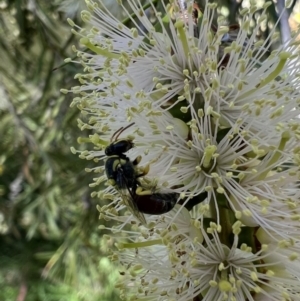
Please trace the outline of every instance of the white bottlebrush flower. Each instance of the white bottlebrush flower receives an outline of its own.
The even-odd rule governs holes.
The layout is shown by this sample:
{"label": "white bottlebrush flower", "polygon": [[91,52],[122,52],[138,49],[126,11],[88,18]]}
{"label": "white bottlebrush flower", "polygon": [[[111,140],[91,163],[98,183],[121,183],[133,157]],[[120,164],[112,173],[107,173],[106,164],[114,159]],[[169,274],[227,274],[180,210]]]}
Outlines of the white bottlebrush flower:
{"label": "white bottlebrush flower", "polygon": [[[250,22],[257,14],[258,7],[250,0],[250,7],[241,11],[242,19],[240,26],[221,26],[221,17],[216,24],[217,5],[205,1],[205,7],[198,8],[193,1],[171,1],[167,6],[162,0],[160,12],[150,0],[149,5],[157,20],[154,24],[139,0],[127,0],[131,13],[120,3],[120,8],[128,18],[127,23],[122,25],[102,2],[85,1],[90,11],[81,12],[88,29],[81,28],[69,21],[83,46],[90,51],[75,50],[84,68],[84,73],[76,75],[81,85],[70,89],[76,96],[73,102],[83,113],[83,120],[79,120],[80,128],[92,130],[92,135],[80,142],[91,142],[95,148],[79,152],[81,158],[95,161],[89,171],[96,173],[92,187],[102,186],[92,194],[109,201],[100,210],[100,217],[118,224],[109,229],[114,233],[120,233],[120,241],[125,233],[128,240],[113,257],[129,270],[121,287],[123,293],[132,286],[131,299],[158,300],[223,300],[299,300],[298,259],[291,266],[288,253],[280,249],[280,245],[293,241],[293,253],[299,251],[300,242],[299,181],[300,152],[299,85],[299,43],[296,39],[269,54],[269,45],[276,37],[275,26],[264,43],[256,40],[256,34],[261,22],[265,22],[265,12],[270,3],[265,3],[260,9],[260,15],[253,33],[249,36]],[[146,220],[141,227],[135,217],[124,213],[129,196],[134,204],[140,189],[149,196],[158,193],[172,194],[182,206],[172,204],[169,213],[158,216],[146,215]],[[127,184],[128,196],[123,195],[124,187],[118,187],[117,180],[124,180],[126,161],[135,163],[131,177],[135,182],[131,186]],[[105,148],[119,139],[131,142],[128,151],[107,156]],[[110,158],[117,163],[109,167],[116,173],[109,181],[105,166]],[[270,244],[258,239],[257,228],[270,238]],[[168,203],[168,199],[152,202],[146,197],[151,206]]]}
{"label": "white bottlebrush flower", "polygon": [[[168,224],[168,220],[172,219],[173,212],[167,213],[165,217],[156,219],[157,225],[155,229],[137,228],[127,231],[128,242],[118,243],[118,252],[114,252],[110,257],[121,264],[120,271],[121,277],[117,286],[121,291],[121,295],[127,296],[131,300],[176,300],[180,301],[191,300],[229,300],[249,301],[266,300],[300,300],[299,289],[300,264],[297,260],[298,254],[285,250],[273,241],[262,244],[256,253],[246,244],[240,242],[238,235],[241,230],[241,223],[237,222],[233,226],[235,233],[231,247],[222,243],[219,237],[220,228],[212,222],[206,232],[199,231],[200,223],[196,221],[192,222],[187,211],[182,209],[172,225]],[[152,223],[156,220],[152,217]]]}
{"label": "white bottlebrush flower", "polygon": [[[151,110],[182,104],[181,109],[184,113],[192,106],[197,109],[188,113],[197,119],[198,108],[202,108],[205,113],[219,119],[219,126],[232,127],[238,121],[243,127],[248,125],[247,136],[264,139],[263,143],[269,146],[277,136],[276,126],[281,122],[288,128],[285,122],[297,116],[297,112],[293,111],[297,104],[298,83],[291,84],[295,74],[299,73],[299,68],[290,57],[297,56],[297,46],[292,46],[289,52],[277,50],[261,63],[260,59],[268,52],[266,45],[270,42],[270,38],[264,43],[255,43],[255,32],[260,25],[259,21],[252,36],[248,38],[249,21],[255,13],[254,6],[248,10],[249,14],[245,16],[235,41],[225,48],[221,40],[227,40],[228,27],[220,27],[214,32],[211,25],[211,16],[216,8],[215,4],[208,4],[203,14],[202,26],[198,37],[194,38],[192,13],[185,21],[189,24],[185,27],[180,11],[171,15],[176,19],[175,25],[168,19],[166,26],[166,15],[156,12],[161,27],[158,33],[144,11],[139,1],[126,1],[137,17],[137,21],[132,19],[137,28],[128,28],[122,24],[105,9],[99,9],[95,3],[87,1],[94,14],[82,12],[83,20],[93,27],[89,33],[84,34],[81,43],[97,53],[83,55],[88,72],[86,76],[90,83],[79,90],[89,90],[102,91],[111,102],[138,96],[137,101],[151,103]],[[188,1],[187,12],[192,10],[192,1]],[[289,60],[294,65],[292,75]],[[139,109],[145,109],[146,104],[142,103]],[[260,21],[264,21],[264,10]],[[272,30],[272,36],[277,37]],[[80,77],[85,82],[85,76]],[[175,7],[176,1],[172,1]],[[220,52],[224,54],[220,58]]]}
{"label": "white bottlebrush flower", "polygon": [[[198,37],[194,37],[194,20],[192,12],[192,1],[187,1],[186,27],[181,12],[176,1],[172,1],[174,23],[168,18],[167,10],[161,14],[156,12],[158,22],[162,25],[157,32],[143,10],[139,1],[126,1],[139,20],[132,19],[137,28],[126,28],[104,8],[99,9],[95,3],[87,1],[89,8],[95,13],[82,12],[83,19],[93,28],[88,32],[80,30],[81,42],[94,52],[91,54],[78,51],[87,73],[77,75],[83,86],[73,88],[73,93],[79,93],[83,96],[74,99],[81,109],[91,115],[88,125],[82,123],[82,128],[89,128],[103,133],[100,140],[92,139],[98,148],[102,141],[108,142],[113,133],[131,121],[135,122],[133,129],[140,136],[134,138],[136,147],[129,156],[143,155],[143,163],[151,162],[153,158],[161,157],[160,160],[152,164],[149,175],[156,174],[158,179],[172,187],[181,187],[175,190],[185,195],[201,193],[205,189],[218,188],[228,176],[241,166],[243,170],[249,168],[254,160],[272,152],[280,146],[282,136],[287,130],[291,136],[288,152],[281,148],[282,157],[272,163],[274,168],[289,160],[291,150],[297,143],[299,122],[297,106],[298,100],[297,65],[291,73],[291,65],[288,60],[290,54],[279,50],[262,63],[258,61],[267,51],[265,44],[255,43],[255,28],[252,37],[247,37],[248,23],[255,11],[252,6],[245,16],[240,30],[235,33],[236,40],[230,44],[227,31],[231,28],[224,27],[214,28],[211,23],[215,5],[209,3],[204,10]],[[178,134],[171,115],[165,111],[180,113],[183,119],[190,120],[191,135],[180,135],[179,139],[172,139]],[[228,128],[228,135],[221,141],[217,141],[219,130],[223,128]],[[101,156],[101,152],[90,152],[88,157]],[[234,146],[230,145],[229,140],[231,136],[237,136],[233,142]],[[162,147],[168,147],[164,155],[160,155]],[[214,171],[219,167],[222,171],[221,175]],[[153,152],[145,159],[144,153]],[[256,158],[246,157],[251,152]],[[296,45],[291,52],[295,57]],[[205,163],[211,155],[211,162]],[[156,153],[153,146],[155,141]]]}

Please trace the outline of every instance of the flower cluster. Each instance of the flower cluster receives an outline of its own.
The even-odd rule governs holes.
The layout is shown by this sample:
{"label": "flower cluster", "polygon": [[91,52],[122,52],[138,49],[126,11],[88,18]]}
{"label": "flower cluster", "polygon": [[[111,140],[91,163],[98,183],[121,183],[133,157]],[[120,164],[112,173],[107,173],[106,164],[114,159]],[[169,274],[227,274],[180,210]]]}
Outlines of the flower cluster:
{"label": "flower cluster", "polygon": [[[266,18],[266,10],[271,3],[267,2],[258,8],[253,0],[240,12],[242,19],[239,25],[224,26],[225,22],[221,17],[217,18],[217,5],[206,0],[203,8],[192,1],[171,1],[167,5],[161,0],[159,12],[153,0],[147,5],[157,19],[154,24],[139,0],[127,0],[126,5],[131,7],[132,14],[118,1],[128,18],[122,23],[101,3],[86,0],[89,11],[82,11],[82,20],[87,23],[87,28],[80,28],[69,20],[86,52],[74,48],[84,69],[83,74],[76,74],[81,86],[71,88],[71,92],[78,95],[73,102],[82,112],[85,120],[79,120],[79,127],[93,131],[87,140],[95,147],[79,153],[81,158],[94,161],[95,166],[87,170],[98,175],[90,186],[101,188],[92,195],[109,200],[107,205],[99,209],[101,218],[116,222],[111,230],[117,240],[118,250],[113,251],[111,258],[122,265],[119,287],[123,296],[135,300],[300,300],[300,264],[298,256],[300,249],[300,180],[299,176],[300,156],[299,87],[300,83],[299,42],[293,38],[289,44],[270,52],[270,44],[278,38],[274,27],[265,41],[256,40],[256,33]],[[105,148],[120,141],[130,143],[126,150],[109,155]],[[157,215],[146,215],[146,223],[140,225],[136,211],[146,205]],[[249,36],[251,21],[259,10],[260,17]],[[133,176],[133,185],[123,177],[126,173]],[[107,167],[108,158],[114,163]],[[107,175],[110,167],[113,177]],[[127,208],[133,213],[128,215]]]}

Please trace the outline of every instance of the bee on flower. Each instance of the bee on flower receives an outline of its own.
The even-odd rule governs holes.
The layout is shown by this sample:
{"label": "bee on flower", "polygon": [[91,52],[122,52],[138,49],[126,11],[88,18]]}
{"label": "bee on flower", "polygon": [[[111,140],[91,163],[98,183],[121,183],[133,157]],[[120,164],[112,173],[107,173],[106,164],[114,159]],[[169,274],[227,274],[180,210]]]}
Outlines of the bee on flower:
{"label": "bee on flower", "polygon": [[[256,41],[256,34],[270,4],[266,2],[260,6],[252,1],[241,13],[242,19],[239,25],[224,25],[224,19],[216,17],[218,13],[216,2],[202,1],[201,5],[191,1],[161,1],[159,7],[151,0],[148,5],[157,19],[154,25],[140,0],[126,0],[126,7],[119,1],[120,8],[128,17],[124,25],[102,3],[86,0],[88,11],[82,11],[82,18],[88,28],[82,29],[69,20],[82,45],[90,51],[75,50],[84,69],[84,73],[76,75],[82,85],[70,89],[76,95],[73,102],[88,118],[87,122],[79,121],[79,127],[94,131],[88,140],[94,148],[79,153],[81,158],[94,161],[94,166],[87,171],[95,172],[93,196],[107,200],[107,204],[98,208],[101,219],[113,221],[116,225],[107,228],[117,241],[118,249],[112,251],[111,258],[123,266],[119,285],[122,296],[135,300],[237,300],[241,301],[274,300],[299,300],[299,240],[300,221],[299,154],[300,123],[299,118],[299,42],[293,38],[289,44],[270,52],[269,45],[277,36],[274,27],[266,41]],[[262,15],[250,34],[250,22],[258,12]]]}

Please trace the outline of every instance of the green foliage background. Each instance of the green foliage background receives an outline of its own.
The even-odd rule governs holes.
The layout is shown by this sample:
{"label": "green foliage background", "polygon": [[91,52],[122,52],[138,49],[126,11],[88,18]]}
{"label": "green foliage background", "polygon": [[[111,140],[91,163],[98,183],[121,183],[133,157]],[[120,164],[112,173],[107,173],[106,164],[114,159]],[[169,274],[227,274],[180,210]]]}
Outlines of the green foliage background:
{"label": "green foliage background", "polygon": [[[60,89],[79,85],[73,76],[82,70],[80,64],[64,64],[64,59],[73,56],[71,46],[78,43],[65,19],[70,16],[78,24],[82,24],[78,15],[84,1],[78,0],[53,1],[41,0],[1,0],[0,5],[0,155],[0,300],[11,301],[73,301],[120,300],[113,288],[119,274],[105,256],[106,249],[114,244],[113,240],[104,240],[102,231],[98,229],[99,224],[96,206],[101,200],[92,199],[88,184],[92,182],[92,175],[83,171],[90,163],[79,159],[70,152],[70,146],[81,147],[77,142],[77,137],[89,134],[80,132],[77,126],[78,109],[69,107],[73,94],[61,94]],[[219,2],[221,7],[227,8],[229,24],[234,23],[240,4],[230,0]],[[277,16],[273,5],[270,9],[270,16],[275,23]],[[115,1],[107,1],[113,6]]]}
{"label": "green foliage background", "polygon": [[[84,170],[88,163],[81,160],[70,152],[70,146],[80,147],[76,138],[82,134],[77,127],[78,109],[69,107],[73,95],[62,95],[59,89],[79,85],[73,76],[82,69],[79,65],[71,64],[55,69],[63,64],[66,57],[72,56],[71,47],[76,41],[66,20],[66,14],[59,11],[60,7],[53,1],[15,1],[1,1],[0,24],[0,173],[0,300],[10,301],[79,300],[119,300],[112,288],[118,273],[104,256],[104,250],[107,246],[107,242],[103,243],[96,208],[98,201],[90,198],[89,184],[92,180]],[[75,20],[80,24],[80,20],[74,15]]]}

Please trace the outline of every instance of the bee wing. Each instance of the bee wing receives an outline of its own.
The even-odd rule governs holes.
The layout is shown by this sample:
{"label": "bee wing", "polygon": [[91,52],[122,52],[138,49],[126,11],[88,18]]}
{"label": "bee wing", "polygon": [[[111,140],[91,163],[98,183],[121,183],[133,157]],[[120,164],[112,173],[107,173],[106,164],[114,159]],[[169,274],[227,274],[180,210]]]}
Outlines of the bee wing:
{"label": "bee wing", "polygon": [[124,189],[120,189],[119,192],[125,204],[132,214],[144,225],[148,224],[147,223],[144,214],[139,211],[135,202],[134,201],[134,196],[132,190],[133,189],[129,187],[126,179],[124,175],[122,175],[121,179],[122,183],[121,187],[127,187]]}
{"label": "bee wing", "polygon": [[134,202],[130,191],[130,194],[123,194],[122,197],[125,204],[132,214],[144,225],[148,224],[147,223],[144,214],[139,211],[135,203]]}

